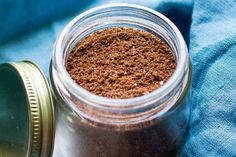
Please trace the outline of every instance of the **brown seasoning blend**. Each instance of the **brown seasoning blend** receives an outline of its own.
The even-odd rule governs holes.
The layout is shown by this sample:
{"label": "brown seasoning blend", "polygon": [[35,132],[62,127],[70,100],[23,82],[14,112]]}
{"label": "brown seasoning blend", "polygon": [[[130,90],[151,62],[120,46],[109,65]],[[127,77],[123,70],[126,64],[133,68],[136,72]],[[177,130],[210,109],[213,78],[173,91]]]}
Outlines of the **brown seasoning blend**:
{"label": "brown seasoning blend", "polygon": [[[158,88],[170,78],[176,67],[176,62],[173,53],[167,44],[160,38],[148,32],[131,28],[118,27],[114,27],[95,32],[88,36],[78,42],[69,55],[66,64],[66,68],[73,80],[81,86],[89,91],[100,96],[112,98],[131,98],[141,96],[151,92]],[[178,148],[182,145],[185,134],[185,129],[186,119],[184,115],[183,104],[177,111],[163,116],[161,121],[157,120],[153,120],[153,122],[148,121],[134,129],[132,126],[128,126],[124,129],[120,126],[114,130],[105,125],[99,128],[98,124],[90,125],[86,123],[78,121],[77,134],[73,136],[70,140],[84,148],[78,149],[77,146],[67,148],[69,152],[76,152],[79,156],[88,157],[96,157],[94,156],[108,157],[171,157],[176,155]],[[173,115],[174,119],[170,118]],[[87,112],[91,112],[89,109]],[[61,129],[65,129],[63,126]],[[69,133],[67,136],[70,137]]]}
{"label": "brown seasoning blend", "polygon": [[114,27],[95,32],[81,40],[79,42],[74,48],[69,55],[66,65],[67,70],[72,78],[74,80],[81,86],[89,91],[100,96],[112,98],[129,98],[141,96],[151,92],[158,88],[170,78],[176,67],[176,62],[171,50],[165,42],[156,36],[148,32],[131,28],[118,27]]}

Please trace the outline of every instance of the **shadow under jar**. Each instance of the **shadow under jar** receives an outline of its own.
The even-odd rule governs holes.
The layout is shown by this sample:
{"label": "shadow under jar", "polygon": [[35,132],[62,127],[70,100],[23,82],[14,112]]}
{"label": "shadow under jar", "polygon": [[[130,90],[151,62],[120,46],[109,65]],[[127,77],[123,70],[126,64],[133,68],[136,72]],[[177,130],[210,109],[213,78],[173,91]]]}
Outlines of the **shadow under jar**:
{"label": "shadow under jar", "polygon": [[[144,7],[133,5],[122,4],[120,5],[111,5],[95,8],[85,12],[71,21],[64,29],[57,40],[54,48],[51,69],[51,83],[53,90],[55,100],[56,116],[56,129],[54,153],[54,157],[153,157],[176,156],[183,144],[187,135],[190,106],[191,66],[186,45],[181,34],[174,24],[163,15],[153,10]],[[92,33],[109,27],[129,27],[147,31],[159,37],[168,44],[171,49],[176,60],[177,66],[175,72],[171,77],[164,85],[150,93],[143,96],[125,99],[115,99],[97,96],[84,89],[74,82],[66,70],[65,66],[68,55],[80,40]]]}

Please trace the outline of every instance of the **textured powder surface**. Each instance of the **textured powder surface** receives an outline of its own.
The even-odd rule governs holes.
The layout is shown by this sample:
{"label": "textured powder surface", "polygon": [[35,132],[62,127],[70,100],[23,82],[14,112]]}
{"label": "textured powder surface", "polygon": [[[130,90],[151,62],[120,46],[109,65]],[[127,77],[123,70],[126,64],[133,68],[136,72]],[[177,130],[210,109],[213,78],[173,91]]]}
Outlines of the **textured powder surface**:
{"label": "textured powder surface", "polygon": [[115,27],[95,32],[81,40],[73,49],[69,55],[66,64],[67,70],[74,81],[87,90],[101,96],[112,98],[130,98],[140,96],[149,93],[158,88],[170,78],[176,67],[176,62],[170,48],[158,37],[148,32],[131,28]]}

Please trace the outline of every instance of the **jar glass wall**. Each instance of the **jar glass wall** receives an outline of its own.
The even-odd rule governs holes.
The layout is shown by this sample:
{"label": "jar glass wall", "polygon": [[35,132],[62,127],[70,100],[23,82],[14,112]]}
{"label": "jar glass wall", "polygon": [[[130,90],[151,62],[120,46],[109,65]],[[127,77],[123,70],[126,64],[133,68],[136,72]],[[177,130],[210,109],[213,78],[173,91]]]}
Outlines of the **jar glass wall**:
{"label": "jar glass wall", "polygon": [[[92,157],[96,156],[113,157],[131,157],[144,156],[148,157],[161,156],[174,156],[180,148],[185,140],[188,126],[191,77],[191,68],[187,48],[183,38],[181,34],[174,24],[161,14],[150,9],[141,6],[121,4],[122,5],[111,5],[95,8],[85,12],[74,19],[66,26],[58,38],[54,48],[51,69],[51,83],[55,99],[56,117],[56,138],[54,152],[54,156],[59,157],[64,157],[68,156],[73,157]],[[147,31],[161,38],[169,45],[178,64],[174,73],[168,81],[164,85],[150,93],[143,96],[126,99],[113,99],[98,96],[84,89],[72,80],[66,70],[65,65],[68,56],[74,46],[83,38],[96,31],[112,27],[129,27]]]}

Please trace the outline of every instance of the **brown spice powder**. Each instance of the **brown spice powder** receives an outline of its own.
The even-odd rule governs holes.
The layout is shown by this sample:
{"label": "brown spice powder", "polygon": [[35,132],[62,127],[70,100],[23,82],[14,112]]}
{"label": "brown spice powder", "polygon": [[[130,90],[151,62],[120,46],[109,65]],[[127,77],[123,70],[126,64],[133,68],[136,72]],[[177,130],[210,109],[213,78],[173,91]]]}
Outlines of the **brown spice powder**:
{"label": "brown spice powder", "polygon": [[166,43],[156,36],[148,32],[131,28],[118,27],[114,27],[95,32],[81,40],[73,49],[69,55],[66,64],[66,68],[73,80],[81,86],[89,91],[101,96],[113,98],[130,98],[140,96],[149,93],[158,88],[170,78],[176,67],[176,62],[172,53],[171,50]]}

